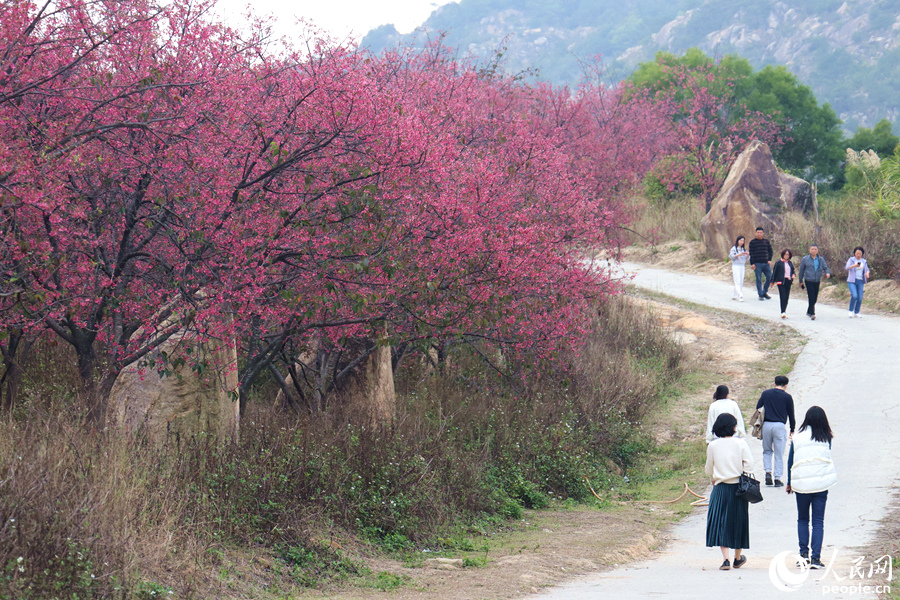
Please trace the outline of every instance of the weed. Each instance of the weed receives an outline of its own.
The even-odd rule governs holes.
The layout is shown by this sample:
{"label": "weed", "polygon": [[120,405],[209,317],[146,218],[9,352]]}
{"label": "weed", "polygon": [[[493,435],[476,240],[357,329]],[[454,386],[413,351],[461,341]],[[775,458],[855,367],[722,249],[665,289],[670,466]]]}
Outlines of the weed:
{"label": "weed", "polygon": [[384,591],[391,591],[409,584],[412,579],[406,575],[400,575],[387,572],[378,572],[375,576],[375,580],[371,585],[371,587]]}
{"label": "weed", "polygon": [[305,587],[315,587],[322,578],[332,578],[342,579],[352,575],[363,575],[366,571],[360,564],[342,556],[339,552],[326,548],[316,546],[308,547],[300,545],[294,546],[284,546],[277,548],[280,558],[289,566],[291,578],[298,584]]}
{"label": "weed", "polygon": [[158,583],[150,581],[142,581],[137,586],[134,592],[134,596],[135,600],[158,600],[164,598],[174,598],[174,590]]}

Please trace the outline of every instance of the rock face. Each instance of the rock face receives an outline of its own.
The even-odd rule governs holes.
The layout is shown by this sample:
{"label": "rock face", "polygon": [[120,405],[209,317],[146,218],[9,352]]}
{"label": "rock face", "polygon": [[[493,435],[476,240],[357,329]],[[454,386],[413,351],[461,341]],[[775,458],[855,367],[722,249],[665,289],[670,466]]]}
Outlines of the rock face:
{"label": "rock face", "polygon": [[173,369],[174,374],[161,377],[153,367],[142,369],[136,365],[129,366],[120,373],[112,389],[109,401],[110,418],[123,431],[145,435],[158,446],[171,445],[176,447],[187,440],[203,434],[220,441],[236,438],[239,432],[240,404],[235,396],[238,387],[237,370],[237,348],[234,340],[197,340],[183,334],[175,334],[156,350],[154,358],[165,352],[167,356],[181,356],[190,350],[192,357],[203,356],[207,366],[199,373],[188,363]]}
{"label": "rock face", "polygon": [[761,226],[770,234],[780,228],[781,215],[787,210],[811,211],[814,200],[810,183],[779,171],[766,144],[754,140],[737,158],[709,212],[701,221],[701,250],[711,256],[722,259],[727,258],[730,249],[739,235],[744,235],[748,243],[753,238],[756,227]]}

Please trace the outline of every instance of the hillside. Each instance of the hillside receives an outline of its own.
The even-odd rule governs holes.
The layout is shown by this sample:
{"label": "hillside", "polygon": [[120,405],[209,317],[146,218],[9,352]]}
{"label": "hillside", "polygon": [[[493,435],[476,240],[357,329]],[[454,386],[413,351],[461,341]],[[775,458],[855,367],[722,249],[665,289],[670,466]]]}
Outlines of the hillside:
{"label": "hillside", "polygon": [[540,78],[559,84],[576,82],[581,72],[580,62],[601,55],[613,80],[626,77],[637,63],[651,59],[660,49],[677,53],[695,45],[714,57],[734,52],[748,59],[757,69],[769,64],[783,64],[814,92],[820,103],[830,102],[850,132],[860,125],[871,127],[884,117],[900,125],[900,3],[896,0],[761,0],[751,5],[739,0],[583,0],[538,2],[533,0],[464,0],[435,10],[418,33],[402,36],[390,25],[370,31],[362,43],[376,51],[399,42],[420,43],[440,31],[446,34],[445,43],[477,56],[489,56],[502,48],[508,71],[536,70]]}

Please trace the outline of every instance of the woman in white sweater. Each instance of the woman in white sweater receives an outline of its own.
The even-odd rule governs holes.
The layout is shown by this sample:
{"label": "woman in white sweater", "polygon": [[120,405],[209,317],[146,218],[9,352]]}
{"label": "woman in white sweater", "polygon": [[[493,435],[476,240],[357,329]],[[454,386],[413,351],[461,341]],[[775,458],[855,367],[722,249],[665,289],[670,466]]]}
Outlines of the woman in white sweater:
{"label": "woman in white sweater", "polygon": [[[739,477],[744,472],[753,472],[753,459],[748,445],[745,440],[734,437],[737,421],[731,413],[723,413],[717,417],[713,427],[713,432],[716,437],[708,446],[705,471],[709,476],[714,487],[710,497],[707,519],[706,542],[707,547],[719,546],[724,559],[720,569],[741,568],[747,561],[746,556],[742,556],[742,550],[749,548],[749,519],[748,502],[744,499],[736,496]],[[729,548],[734,550],[733,564],[729,560]]]}
{"label": "woman in white sweater", "polygon": [[720,414],[727,413],[731,414],[736,418],[737,424],[736,435],[741,438],[746,438],[746,431],[744,422],[740,408],[736,401],[729,398],[729,387],[720,384],[716,389],[713,398],[714,402],[709,406],[706,433],[706,439],[707,443],[712,442],[715,437],[713,433],[713,426],[717,418]]}
{"label": "woman in white sweater", "polygon": [[745,240],[744,236],[738,236],[733,247],[730,249],[729,256],[732,264],[732,268],[734,287],[732,300],[743,301],[743,293],[742,289],[745,276],[746,267],[749,257],[749,253],[745,246]]}
{"label": "woman in white sweater", "polygon": [[[795,493],[798,513],[798,532],[800,556],[813,569],[825,568],[820,559],[824,533],[824,515],[827,499],[828,491],[837,481],[836,471],[831,456],[831,443],[833,436],[826,414],[823,409],[813,405],[807,412],[804,420],[797,432],[793,435],[788,461],[788,482],[786,488],[787,493]],[[810,545],[810,508],[812,512],[812,537]]]}

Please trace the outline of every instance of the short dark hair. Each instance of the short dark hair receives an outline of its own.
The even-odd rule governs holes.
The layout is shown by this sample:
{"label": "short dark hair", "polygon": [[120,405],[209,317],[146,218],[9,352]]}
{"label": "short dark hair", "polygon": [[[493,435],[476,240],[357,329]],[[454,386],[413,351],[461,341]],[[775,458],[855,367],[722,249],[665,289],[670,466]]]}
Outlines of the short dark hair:
{"label": "short dark hair", "polygon": [[714,393],[713,399],[716,400],[727,398],[729,392],[729,388],[725,385],[718,385]]}
{"label": "short dark hair", "polygon": [[793,256],[793,255],[790,249],[786,248],[782,250],[780,254],[781,258],[784,258],[785,254],[789,254],[791,259]]}
{"label": "short dark hair", "polygon": [[789,381],[788,377],[783,375],[779,375],[775,377],[774,382],[775,385],[781,387],[788,385]]}
{"label": "short dark hair", "polygon": [[854,255],[857,250],[859,250],[863,255],[865,254],[865,250],[863,247],[859,246],[858,246],[854,248],[853,253]]}
{"label": "short dark hair", "polygon": [[763,227],[758,226],[756,229],[756,231],[764,231]]}
{"label": "short dark hair", "polygon": [[722,413],[717,418],[712,428],[712,433],[719,438],[733,437],[737,424],[737,419],[731,413]]}
{"label": "short dark hair", "polygon": [[833,438],[833,434],[830,427],[825,411],[819,406],[811,406],[807,412],[805,418],[798,431],[801,432],[808,428],[811,429],[811,438],[816,441],[830,444]]}

